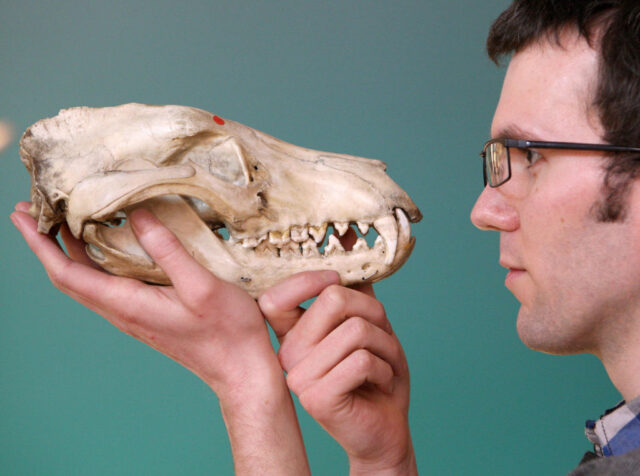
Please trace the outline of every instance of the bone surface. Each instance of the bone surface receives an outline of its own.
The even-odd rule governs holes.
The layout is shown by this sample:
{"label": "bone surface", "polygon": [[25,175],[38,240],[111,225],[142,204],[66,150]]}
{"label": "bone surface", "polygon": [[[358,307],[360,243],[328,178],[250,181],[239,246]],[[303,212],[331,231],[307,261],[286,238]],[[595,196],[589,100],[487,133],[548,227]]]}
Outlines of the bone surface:
{"label": "bone surface", "polygon": [[[25,131],[20,143],[21,158],[31,176],[31,215],[38,220],[38,230],[45,234],[55,225],[66,221],[73,235],[86,241],[88,255],[108,272],[160,284],[170,284],[165,274],[138,244],[127,217],[135,208],[146,207],[174,232],[191,255],[220,278],[239,285],[255,297],[280,280],[300,271],[330,269],[338,272],[344,285],[378,281],[398,270],[411,254],[415,240],[410,234],[410,222],[418,222],[423,216],[407,194],[385,173],[386,165],[378,160],[311,150],[290,144],[239,123],[196,108],[181,106],[146,106],[138,103],[105,108],[80,107],[62,110],[56,117],[40,120]],[[360,236],[351,250],[345,250],[337,236],[332,234],[321,250],[329,225],[341,236],[353,225],[365,236],[373,229],[379,234],[372,247]]]}

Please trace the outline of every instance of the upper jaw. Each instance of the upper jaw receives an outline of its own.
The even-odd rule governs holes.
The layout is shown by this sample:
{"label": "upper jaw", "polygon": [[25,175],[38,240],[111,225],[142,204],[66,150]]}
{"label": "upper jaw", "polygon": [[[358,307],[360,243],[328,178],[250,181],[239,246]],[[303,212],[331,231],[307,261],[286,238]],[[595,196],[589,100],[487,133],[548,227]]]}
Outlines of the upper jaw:
{"label": "upper jaw", "polygon": [[[241,260],[249,256],[253,258],[266,256],[287,258],[320,259],[334,256],[369,252],[372,259],[377,258],[388,266],[393,263],[398,249],[408,246],[410,239],[410,224],[406,213],[397,207],[392,213],[373,220],[335,222],[327,221],[317,225],[305,223],[281,229],[276,224],[273,230],[254,236],[239,238],[232,229],[225,244],[232,254],[237,254]],[[338,236],[343,236],[350,227],[359,230],[360,235],[350,251],[346,251],[336,236],[332,234],[326,239],[326,234],[331,226]],[[365,237],[371,230],[379,234],[371,248]],[[218,238],[223,237],[217,232]],[[325,242],[324,249],[320,249]]]}
{"label": "upper jaw", "polygon": [[[297,272],[308,270],[334,270],[338,272],[344,285],[377,281],[391,274],[405,262],[413,248],[415,239],[411,237],[409,221],[405,213],[400,209],[375,221],[372,226],[380,233],[375,244],[370,249],[362,236],[350,250],[346,252],[335,236],[331,235],[322,253],[314,236],[318,230],[304,225],[270,233],[256,244],[246,239],[241,241],[233,239],[233,234],[226,239],[210,227],[185,200],[178,196],[154,197],[126,210],[127,214],[139,206],[147,208],[175,233],[192,255],[221,278],[240,285],[255,297],[272,285]],[[112,227],[93,222],[86,225],[84,236],[86,242],[93,243],[88,251],[91,257],[108,270],[152,282],[167,283],[167,278],[138,245],[126,219],[124,226]],[[345,223],[333,223],[334,229],[344,232]],[[368,223],[354,224],[360,229],[366,231]],[[136,268],[132,268],[128,261],[132,258],[138,263]]]}

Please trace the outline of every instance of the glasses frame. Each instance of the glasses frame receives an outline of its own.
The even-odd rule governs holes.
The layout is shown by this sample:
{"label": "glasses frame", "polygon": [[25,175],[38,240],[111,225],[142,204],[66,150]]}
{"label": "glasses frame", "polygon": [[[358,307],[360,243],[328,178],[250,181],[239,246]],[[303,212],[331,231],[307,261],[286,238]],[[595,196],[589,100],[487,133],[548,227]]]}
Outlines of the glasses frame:
{"label": "glasses frame", "polygon": [[[640,153],[640,148],[605,144],[576,143],[570,142],[558,142],[536,141],[515,139],[503,138],[496,138],[486,142],[480,155],[483,160],[483,172],[484,186],[488,185],[493,188],[499,187],[508,181],[511,177],[511,162],[509,148],[514,147],[520,149],[527,149],[531,148],[544,149],[575,150],[602,151],[607,152],[626,153]],[[500,143],[505,147],[507,159],[507,175],[505,179],[496,184],[488,183],[487,172],[487,151],[490,146],[496,143]]]}

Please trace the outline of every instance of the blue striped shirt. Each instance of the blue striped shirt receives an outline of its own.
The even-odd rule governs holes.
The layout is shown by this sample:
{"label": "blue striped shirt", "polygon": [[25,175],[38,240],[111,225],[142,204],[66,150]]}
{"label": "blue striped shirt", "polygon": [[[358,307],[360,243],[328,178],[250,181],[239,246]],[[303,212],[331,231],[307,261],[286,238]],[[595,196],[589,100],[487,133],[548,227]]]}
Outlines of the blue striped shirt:
{"label": "blue striped shirt", "polygon": [[609,410],[599,419],[595,421],[587,419],[585,433],[587,437],[594,445],[594,450],[597,455],[606,457],[610,456],[621,455],[635,449],[640,448],[640,396],[627,403],[623,401],[615,407]]}

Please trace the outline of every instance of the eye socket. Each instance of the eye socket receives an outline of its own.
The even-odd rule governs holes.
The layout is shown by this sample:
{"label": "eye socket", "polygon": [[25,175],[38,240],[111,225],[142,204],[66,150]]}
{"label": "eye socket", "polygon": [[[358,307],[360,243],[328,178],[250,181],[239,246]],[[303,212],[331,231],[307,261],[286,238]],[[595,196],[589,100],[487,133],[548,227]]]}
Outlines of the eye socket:
{"label": "eye socket", "polygon": [[249,175],[243,151],[233,138],[229,137],[223,138],[216,138],[215,142],[210,140],[205,141],[190,149],[188,155],[188,159],[207,169],[211,174],[220,179],[238,186],[246,186],[249,181]]}

